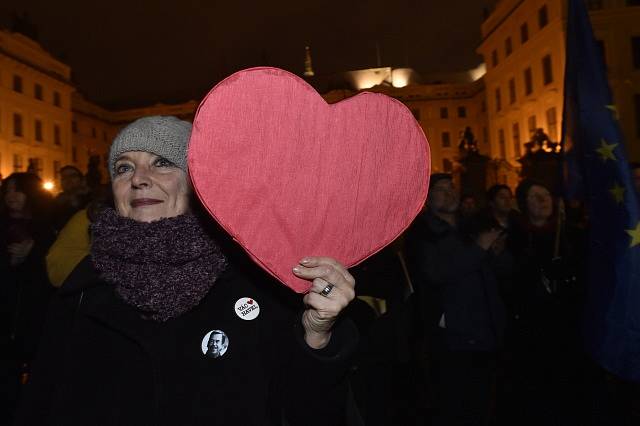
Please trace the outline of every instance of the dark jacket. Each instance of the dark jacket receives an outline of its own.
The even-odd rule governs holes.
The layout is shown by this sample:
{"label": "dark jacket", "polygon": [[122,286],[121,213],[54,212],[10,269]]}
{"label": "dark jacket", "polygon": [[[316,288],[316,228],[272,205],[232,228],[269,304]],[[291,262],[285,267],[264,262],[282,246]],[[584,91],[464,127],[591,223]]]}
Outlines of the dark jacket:
{"label": "dark jacket", "polygon": [[[336,324],[328,347],[314,351],[304,343],[300,315],[301,305],[290,305],[277,293],[281,287],[262,274],[262,282],[256,282],[231,267],[220,277],[199,305],[180,317],[161,323],[145,320],[117,296],[112,287],[99,279],[87,257],[73,272],[52,304],[42,346],[18,418],[18,425],[130,425],[287,425],[341,424],[346,396],[344,376],[357,339],[355,327],[346,320]],[[220,329],[228,337],[228,348],[222,356],[215,358],[205,356],[207,332]],[[242,320],[236,311],[236,301],[247,296],[260,304],[259,316],[253,320]]]}
{"label": "dark jacket", "polygon": [[[496,276],[500,268],[504,268],[507,260],[494,256],[463,236],[460,232],[434,215],[427,213],[418,216],[409,232],[407,244],[407,257],[424,325],[424,331],[427,335],[444,334],[444,342],[446,349],[456,351],[495,351],[501,345],[505,326],[505,312],[499,293]],[[444,313],[445,328],[438,327]]]}

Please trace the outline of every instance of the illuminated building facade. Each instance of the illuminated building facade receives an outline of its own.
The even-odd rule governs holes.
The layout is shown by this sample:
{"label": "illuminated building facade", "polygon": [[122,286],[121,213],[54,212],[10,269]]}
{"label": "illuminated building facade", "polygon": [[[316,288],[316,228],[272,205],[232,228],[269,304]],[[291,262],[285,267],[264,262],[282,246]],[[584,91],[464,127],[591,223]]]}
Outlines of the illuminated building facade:
{"label": "illuminated building facade", "polygon": [[[489,129],[491,144],[491,156],[513,165],[524,152],[525,146],[535,128],[542,128],[554,142],[561,139],[565,54],[565,40],[567,0],[501,0],[481,26],[483,40],[477,50],[484,58],[487,68],[485,80]],[[640,159],[640,2],[636,0],[585,0],[589,9],[594,32],[604,54],[617,113],[631,159]]]}
{"label": "illuminated building facade", "polygon": [[71,161],[71,95],[74,89],[70,81],[71,70],[68,66],[53,57],[37,43],[21,34],[0,30],[0,172],[4,178],[14,172],[26,171],[29,167],[45,180],[56,180],[61,167]]}

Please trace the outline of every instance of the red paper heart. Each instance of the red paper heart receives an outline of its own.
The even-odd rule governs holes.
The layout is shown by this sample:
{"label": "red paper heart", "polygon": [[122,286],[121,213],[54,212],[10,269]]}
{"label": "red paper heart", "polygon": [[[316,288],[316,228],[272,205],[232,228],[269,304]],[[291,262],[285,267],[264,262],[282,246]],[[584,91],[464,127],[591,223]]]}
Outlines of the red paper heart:
{"label": "red paper heart", "polygon": [[253,304],[253,300],[251,299],[250,299],[246,302],[251,305]]}
{"label": "red paper heart", "polygon": [[292,269],[304,256],[331,256],[350,268],[378,251],[403,232],[420,211],[426,198],[430,172],[428,143],[420,127],[408,109],[400,102],[381,94],[363,93],[330,106],[304,81],[291,73],[273,68],[254,68],[235,73],[214,87],[199,106],[194,122],[188,155],[190,173],[196,192],[209,212],[257,263],[287,286],[298,292],[308,292],[311,283],[293,276]]}

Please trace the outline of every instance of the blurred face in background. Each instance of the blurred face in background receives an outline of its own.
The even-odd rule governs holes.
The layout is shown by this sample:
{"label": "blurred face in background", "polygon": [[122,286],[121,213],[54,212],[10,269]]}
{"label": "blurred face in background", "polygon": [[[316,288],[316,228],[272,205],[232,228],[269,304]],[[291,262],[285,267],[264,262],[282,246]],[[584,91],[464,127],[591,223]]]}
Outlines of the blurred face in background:
{"label": "blurred face in background", "polygon": [[495,214],[502,215],[508,214],[511,210],[513,205],[513,197],[511,192],[508,188],[503,188],[498,191],[495,196],[493,200],[490,201],[490,205]]}
{"label": "blurred face in background", "polygon": [[63,168],[60,172],[61,184],[63,192],[73,192],[78,190],[82,188],[83,184],[83,176],[75,168],[69,167],[67,168]]}
{"label": "blurred face in background", "polygon": [[17,190],[15,182],[16,181],[10,180],[3,183],[6,187],[6,190],[4,200],[5,205],[11,214],[21,213],[24,213],[24,209],[26,204],[26,194],[18,190]]}
{"label": "blurred face in background", "polygon": [[534,185],[529,189],[526,200],[528,216],[532,223],[540,222],[548,220],[551,216],[553,212],[553,199],[550,192],[544,187],[538,185]]}
{"label": "blurred face in background", "polygon": [[429,189],[428,207],[432,212],[448,214],[454,213],[458,210],[459,204],[459,196],[451,180],[447,179],[440,179]]}

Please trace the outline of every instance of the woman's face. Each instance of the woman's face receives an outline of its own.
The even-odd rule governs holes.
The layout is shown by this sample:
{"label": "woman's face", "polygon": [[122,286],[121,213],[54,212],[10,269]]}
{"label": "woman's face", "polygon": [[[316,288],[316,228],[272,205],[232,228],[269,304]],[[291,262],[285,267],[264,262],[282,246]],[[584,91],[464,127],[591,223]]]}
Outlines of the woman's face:
{"label": "woman's face", "polygon": [[553,209],[553,201],[550,193],[546,188],[537,185],[533,185],[528,192],[526,202],[529,216],[532,221],[539,221],[546,220],[552,215]]}
{"label": "woman's face", "polygon": [[114,166],[115,170],[112,185],[116,210],[119,215],[143,222],[150,222],[165,218],[173,217],[189,212],[190,189],[185,172],[169,161],[155,154],[138,151],[130,151],[122,154],[116,159]]}
{"label": "woman's face", "polygon": [[15,181],[11,180],[5,183],[6,187],[6,191],[4,201],[8,209],[12,212],[23,212],[26,202],[26,194],[16,189]]}

